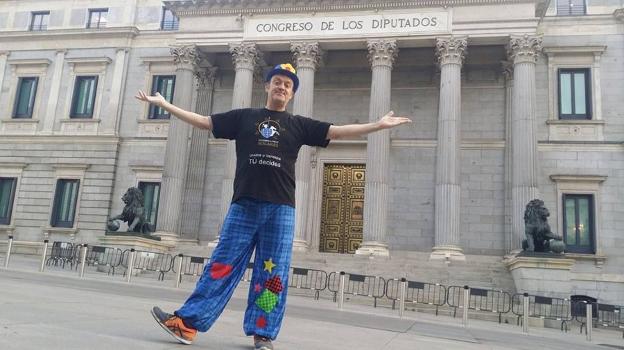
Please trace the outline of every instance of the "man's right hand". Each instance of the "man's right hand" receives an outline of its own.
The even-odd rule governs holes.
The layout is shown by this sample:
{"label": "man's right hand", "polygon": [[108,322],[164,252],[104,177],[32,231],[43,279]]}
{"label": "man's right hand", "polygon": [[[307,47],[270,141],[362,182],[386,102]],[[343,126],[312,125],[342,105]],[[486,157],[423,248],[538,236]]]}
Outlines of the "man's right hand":
{"label": "man's right hand", "polygon": [[160,107],[162,107],[166,101],[162,95],[159,94],[161,93],[155,92],[157,93],[153,96],[149,96],[144,92],[140,89],[135,97],[135,98],[141,101],[150,103]]}

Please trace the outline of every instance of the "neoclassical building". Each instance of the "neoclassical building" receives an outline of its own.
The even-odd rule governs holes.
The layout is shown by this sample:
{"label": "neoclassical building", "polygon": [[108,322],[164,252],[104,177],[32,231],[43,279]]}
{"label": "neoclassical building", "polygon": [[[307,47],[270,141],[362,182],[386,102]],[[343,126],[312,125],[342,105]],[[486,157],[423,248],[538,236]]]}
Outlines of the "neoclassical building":
{"label": "neoclassical building", "polygon": [[[214,139],[208,132],[192,128],[162,111],[135,101],[136,90],[157,91],[177,105],[206,115],[235,108],[264,107],[265,97],[262,76],[273,65],[289,61],[297,67],[301,85],[290,107],[290,112],[338,124],[374,121],[391,109],[414,120],[409,127],[376,133],[360,139],[333,141],[327,149],[302,148],[297,164],[295,249],[302,254],[385,256],[424,254],[434,260],[470,262],[471,256],[505,256],[518,290],[528,289],[518,281],[530,279],[519,270],[533,264],[516,257],[524,237],[525,204],[536,197],[545,201],[552,231],[562,235],[568,247],[563,263],[556,263],[550,270],[566,271],[565,291],[599,295],[610,302],[624,303],[624,199],[624,65],[624,8],[608,0],[589,3],[577,0],[284,1],[90,1],[79,9],[71,0],[4,2],[0,6],[0,175],[0,234],[15,235],[22,250],[36,249],[44,238],[175,251],[213,245],[231,198],[235,167],[233,143]],[[105,234],[106,220],[122,210],[121,196],[132,185],[142,189],[150,222],[155,223],[159,243]]]}

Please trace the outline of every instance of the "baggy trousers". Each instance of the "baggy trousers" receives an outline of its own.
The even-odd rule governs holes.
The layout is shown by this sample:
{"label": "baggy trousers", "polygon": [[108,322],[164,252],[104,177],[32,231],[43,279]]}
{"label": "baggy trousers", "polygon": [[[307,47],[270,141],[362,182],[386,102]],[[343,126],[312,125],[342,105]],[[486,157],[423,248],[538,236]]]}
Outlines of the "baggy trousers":
{"label": "baggy trousers", "polygon": [[285,311],[286,297],[294,231],[295,209],[288,205],[276,204],[244,198],[231,205],[224,222],[219,241],[193,292],[182,307],[175,312],[187,325],[204,332],[210,328],[222,312],[239,282],[242,278],[255,248],[254,264],[243,328],[246,335],[255,334],[273,339],[277,337]]}

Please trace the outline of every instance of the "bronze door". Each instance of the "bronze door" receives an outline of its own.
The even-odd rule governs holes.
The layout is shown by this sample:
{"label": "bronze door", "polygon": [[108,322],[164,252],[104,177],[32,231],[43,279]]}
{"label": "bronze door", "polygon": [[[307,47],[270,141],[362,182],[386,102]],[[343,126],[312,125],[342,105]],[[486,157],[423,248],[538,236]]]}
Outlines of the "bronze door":
{"label": "bronze door", "polygon": [[363,236],[363,221],[365,174],[365,164],[326,164],[324,169],[323,186],[323,197],[321,219],[320,252],[341,253],[354,254],[362,242]]}

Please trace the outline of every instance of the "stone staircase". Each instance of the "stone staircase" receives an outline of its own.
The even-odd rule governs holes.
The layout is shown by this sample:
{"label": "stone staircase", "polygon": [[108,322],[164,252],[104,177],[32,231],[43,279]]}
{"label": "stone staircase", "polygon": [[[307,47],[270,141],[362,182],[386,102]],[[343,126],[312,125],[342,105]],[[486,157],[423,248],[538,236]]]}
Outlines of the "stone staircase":
{"label": "stone staircase", "polygon": [[[465,261],[452,261],[448,264],[442,260],[429,260],[429,252],[393,251],[390,257],[363,256],[359,255],[304,252],[293,252],[292,266],[306,268],[322,270],[327,272],[342,271],[355,274],[372,275],[388,279],[405,277],[409,280],[414,281],[442,284],[446,286],[462,286],[467,285],[480,288],[504,290],[511,294],[515,293],[515,286],[511,275],[503,264],[501,256],[467,255]],[[211,247],[192,245],[184,245],[177,248],[176,253],[180,252],[186,255],[202,256],[209,257],[213,251]]]}

